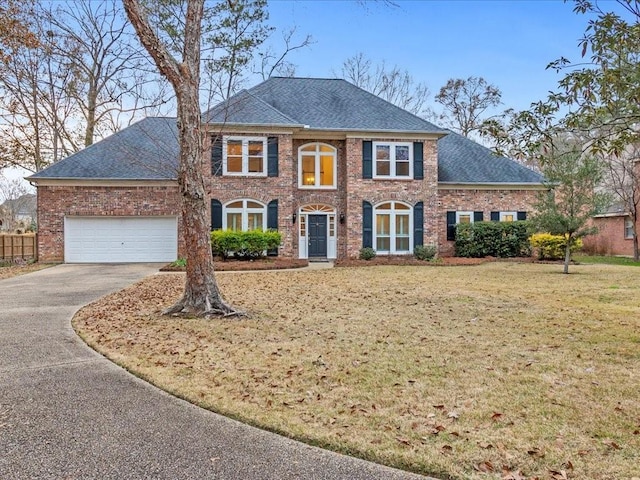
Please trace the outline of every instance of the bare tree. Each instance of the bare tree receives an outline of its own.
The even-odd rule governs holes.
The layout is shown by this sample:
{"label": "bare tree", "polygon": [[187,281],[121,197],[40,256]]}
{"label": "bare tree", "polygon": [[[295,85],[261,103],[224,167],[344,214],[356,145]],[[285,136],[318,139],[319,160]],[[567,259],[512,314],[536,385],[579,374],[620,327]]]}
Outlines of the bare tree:
{"label": "bare tree", "polygon": [[158,93],[163,92],[156,87],[157,81],[151,74],[151,65],[140,49],[136,47],[119,5],[113,0],[80,0],[59,5],[55,10],[46,12],[46,17],[58,41],[54,45],[62,67],[75,73],[75,79],[66,93],[77,103],[84,120],[84,146],[92,145],[98,129],[101,136],[113,132],[114,123],[106,120],[115,112],[119,116],[126,112],[134,115],[141,110],[152,107],[165,101]]}
{"label": "bare tree", "polygon": [[[204,181],[202,170],[203,143],[201,117],[199,105],[201,38],[204,9],[204,0],[189,0],[180,3],[184,13],[181,23],[184,28],[176,35],[165,37],[165,41],[156,33],[159,25],[157,15],[152,26],[149,13],[140,0],[123,0],[126,12],[139,37],[141,42],[155,62],[161,74],[167,78],[175,91],[177,103],[177,120],[180,150],[178,180],[180,192],[183,234],[188,255],[185,290],[181,299],[164,313],[205,316],[212,315],[236,315],[240,313],[224,301],[215,280],[212,254],[209,237],[209,227],[206,220],[206,211]],[[172,54],[177,46],[182,56],[177,58]],[[166,38],[172,42],[167,44]]]}
{"label": "bare tree", "polygon": [[490,84],[482,77],[471,76],[466,79],[449,79],[436,96],[435,100],[443,106],[444,110],[437,118],[447,127],[466,137],[470,136],[473,132],[481,130],[485,115],[488,109],[500,105],[501,101],[501,91],[495,86]]}
{"label": "bare tree", "polygon": [[253,72],[260,74],[262,80],[266,80],[274,75],[278,75],[286,77],[291,77],[295,75],[295,65],[288,61],[287,58],[292,52],[310,46],[313,42],[311,35],[306,35],[305,38],[299,41],[295,41],[296,27],[293,27],[282,34],[284,44],[284,48],[278,53],[271,47],[262,52],[259,52],[259,69]]}
{"label": "bare tree", "polygon": [[418,116],[429,117],[433,113],[424,105],[431,94],[426,85],[420,82],[416,82],[407,70],[402,70],[397,66],[389,67],[383,62],[375,66],[363,53],[358,53],[343,62],[339,75],[357,86],[374,94]]}
{"label": "bare tree", "polygon": [[603,162],[606,166],[606,173],[604,179],[605,188],[611,191],[620,202],[632,222],[633,242],[633,250],[634,260],[638,261],[640,258],[640,254],[638,242],[638,221],[640,217],[640,146],[636,145],[631,145],[618,155],[612,154],[603,159]]}

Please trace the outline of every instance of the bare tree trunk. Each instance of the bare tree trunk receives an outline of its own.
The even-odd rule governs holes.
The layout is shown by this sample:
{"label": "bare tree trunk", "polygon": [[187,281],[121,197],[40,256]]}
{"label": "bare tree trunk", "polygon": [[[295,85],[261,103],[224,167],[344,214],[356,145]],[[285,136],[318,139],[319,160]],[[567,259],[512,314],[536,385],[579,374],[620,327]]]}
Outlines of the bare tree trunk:
{"label": "bare tree trunk", "polygon": [[142,43],[154,60],[160,72],[171,82],[177,97],[177,118],[180,153],[178,180],[181,195],[182,229],[188,254],[185,290],[181,299],[173,306],[166,310],[166,314],[181,314],[197,316],[222,315],[226,316],[243,314],[224,302],[216,283],[206,215],[204,180],[202,171],[203,159],[201,120],[199,104],[201,26],[204,8],[204,0],[188,0],[185,23],[183,57],[181,63],[174,58],[153,30],[139,0],[123,0],[125,10]]}
{"label": "bare tree trunk", "polygon": [[563,273],[565,274],[569,274],[569,265],[571,258],[571,248],[572,238],[571,234],[567,240],[567,241],[565,249],[565,255]]}

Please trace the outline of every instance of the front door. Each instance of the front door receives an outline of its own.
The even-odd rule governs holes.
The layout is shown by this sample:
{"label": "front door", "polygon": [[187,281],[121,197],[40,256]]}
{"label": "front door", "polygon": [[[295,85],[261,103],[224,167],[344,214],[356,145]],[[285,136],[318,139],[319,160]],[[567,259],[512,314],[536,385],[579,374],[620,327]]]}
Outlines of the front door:
{"label": "front door", "polygon": [[327,256],[327,215],[308,215],[308,254],[309,258],[317,257],[326,258]]}

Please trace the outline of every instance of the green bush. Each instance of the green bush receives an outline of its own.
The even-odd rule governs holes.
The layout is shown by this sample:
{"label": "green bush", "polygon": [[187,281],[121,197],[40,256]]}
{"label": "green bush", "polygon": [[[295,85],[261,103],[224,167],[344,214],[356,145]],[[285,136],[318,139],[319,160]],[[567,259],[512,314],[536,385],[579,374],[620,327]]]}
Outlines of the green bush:
{"label": "green bush", "polygon": [[362,260],[370,260],[376,257],[376,252],[373,248],[369,247],[365,247],[360,249],[359,254],[359,258]]}
{"label": "green bush", "polygon": [[[543,260],[563,260],[565,256],[567,237],[563,235],[554,235],[547,233],[539,233],[531,236],[530,241],[531,245],[537,252],[538,259]],[[571,253],[582,248],[582,240],[578,238],[579,239],[574,239],[570,248]]]}
{"label": "green bush", "polygon": [[276,250],[281,242],[281,234],[274,230],[269,230],[265,231],[259,230],[245,231],[247,232],[228,230],[216,230],[211,232],[211,244],[214,255],[220,255],[224,260],[232,256],[241,259],[251,259],[263,257],[267,251]]}
{"label": "green bush", "polygon": [[416,259],[421,260],[430,261],[436,256],[437,252],[437,247],[434,245],[419,245],[414,247],[414,255]]}
{"label": "green bush", "polygon": [[529,223],[525,221],[518,221],[514,222],[478,222],[467,224],[458,224],[456,227],[455,256],[462,257],[480,258],[487,257],[510,258],[514,257],[529,256],[531,252],[529,240]]}

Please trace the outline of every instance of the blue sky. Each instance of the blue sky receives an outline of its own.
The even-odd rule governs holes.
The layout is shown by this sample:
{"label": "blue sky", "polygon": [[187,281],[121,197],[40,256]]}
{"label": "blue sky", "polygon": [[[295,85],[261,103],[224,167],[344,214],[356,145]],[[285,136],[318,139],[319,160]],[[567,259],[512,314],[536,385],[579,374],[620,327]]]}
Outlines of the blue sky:
{"label": "blue sky", "polygon": [[333,77],[345,59],[361,52],[376,62],[382,61],[408,70],[416,80],[427,84],[434,96],[447,79],[481,76],[502,90],[504,108],[527,109],[530,103],[545,97],[547,92],[555,88],[560,75],[545,68],[548,63],[562,56],[576,60],[580,58],[579,40],[584,33],[589,18],[573,12],[573,2],[565,3],[560,0],[449,0],[396,0],[397,8],[380,1],[359,2],[344,0],[271,0],[269,4],[270,22],[280,30],[296,26],[299,34],[311,34],[315,42],[310,48],[296,52],[290,59],[297,67],[296,76]]}

